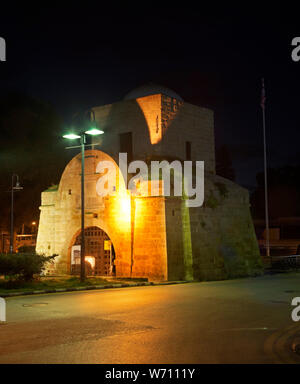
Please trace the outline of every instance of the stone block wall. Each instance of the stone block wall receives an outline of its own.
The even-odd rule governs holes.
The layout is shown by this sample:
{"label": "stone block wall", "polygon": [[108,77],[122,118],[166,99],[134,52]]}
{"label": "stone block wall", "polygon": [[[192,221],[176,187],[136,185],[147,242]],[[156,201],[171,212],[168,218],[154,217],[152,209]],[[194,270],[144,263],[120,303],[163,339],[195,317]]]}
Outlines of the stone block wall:
{"label": "stone block wall", "polygon": [[119,134],[132,131],[133,143],[133,159],[140,159],[153,156],[159,156],[166,159],[173,158],[186,159],[186,140],[192,143],[192,160],[198,160],[205,161],[206,172],[215,173],[214,125],[213,111],[190,104],[161,94],[157,94],[132,100],[127,100],[109,105],[94,108],[96,119],[100,127],[104,129],[105,133],[101,138],[94,138],[95,142],[101,143],[99,148],[118,161],[119,149]]}
{"label": "stone block wall", "polygon": [[189,209],[191,230],[194,278],[202,280],[216,280],[260,274],[262,270],[261,259],[249,207],[249,200],[248,191],[229,181],[219,176],[207,176],[205,180],[205,201],[203,207]]}
{"label": "stone block wall", "polygon": [[[55,254],[55,215],[56,217],[55,207],[57,196],[57,186],[53,186],[53,187],[46,191],[42,192],[41,199],[41,204],[40,211],[41,209],[39,224],[37,240],[37,245],[36,249],[38,253],[44,254],[48,256]],[[48,264],[46,272],[50,273],[54,272],[55,268],[52,264]]]}
{"label": "stone block wall", "polygon": [[211,173],[215,174],[215,151],[214,128],[214,120],[213,111],[184,102],[177,101],[167,96],[162,95],[162,116],[163,128],[162,151],[163,155],[171,157],[176,157],[182,160],[186,160],[186,143],[188,140],[191,144],[191,161],[205,161],[205,171]]}
{"label": "stone block wall", "polygon": [[165,202],[166,230],[168,261],[168,280],[193,280],[193,258],[189,214],[189,210],[185,205],[185,201],[179,197],[167,197]]}
{"label": "stone block wall", "polygon": [[140,277],[148,277],[152,280],[168,280],[168,268],[167,257],[166,234],[165,211],[165,199],[162,197],[156,196],[158,197],[135,197],[135,209],[133,247],[133,276]]}

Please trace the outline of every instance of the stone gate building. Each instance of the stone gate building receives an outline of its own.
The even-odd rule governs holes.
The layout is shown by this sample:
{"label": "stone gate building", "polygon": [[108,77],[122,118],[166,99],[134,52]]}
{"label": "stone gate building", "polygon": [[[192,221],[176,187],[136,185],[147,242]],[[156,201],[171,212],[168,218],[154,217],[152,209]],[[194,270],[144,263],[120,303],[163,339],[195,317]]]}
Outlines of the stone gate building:
{"label": "stone gate building", "polygon": [[[118,277],[146,277],[152,280],[210,280],[257,274],[261,269],[261,262],[256,238],[250,213],[248,191],[228,180],[216,175],[215,166],[214,122],[213,111],[184,102],[181,97],[169,89],[154,85],[150,85],[133,90],[121,102],[93,108],[96,121],[105,132],[101,137],[97,137],[93,149],[86,151],[85,164],[85,181],[86,201],[85,208],[86,260],[90,274],[101,275],[114,274]],[[114,196],[99,197],[96,192],[96,184],[98,179],[97,164],[105,159],[115,161],[118,172],[117,162],[120,152],[127,152],[129,161],[139,159],[149,161],[153,159],[168,160],[201,160],[205,162],[205,199],[202,207],[188,208],[181,197],[148,196],[142,193],[132,195],[121,177],[115,188]],[[54,186],[42,192],[40,221],[37,242],[37,252],[49,255],[58,254],[55,265],[48,272],[75,273],[80,259],[80,219],[81,215],[80,184],[81,158],[79,153],[66,166],[58,186]]]}

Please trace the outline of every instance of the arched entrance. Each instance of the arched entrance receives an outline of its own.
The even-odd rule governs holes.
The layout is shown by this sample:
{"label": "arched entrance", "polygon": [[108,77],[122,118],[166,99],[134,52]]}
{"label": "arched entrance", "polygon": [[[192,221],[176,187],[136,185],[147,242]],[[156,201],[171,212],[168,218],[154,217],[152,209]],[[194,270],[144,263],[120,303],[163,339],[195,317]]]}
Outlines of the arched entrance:
{"label": "arched entrance", "polygon": [[[98,227],[94,226],[85,228],[85,253],[86,275],[106,276],[111,275],[115,275],[115,268],[114,266],[115,254],[113,245],[107,233]],[[71,249],[71,274],[80,274],[80,259],[81,237],[81,231],[76,237]]]}

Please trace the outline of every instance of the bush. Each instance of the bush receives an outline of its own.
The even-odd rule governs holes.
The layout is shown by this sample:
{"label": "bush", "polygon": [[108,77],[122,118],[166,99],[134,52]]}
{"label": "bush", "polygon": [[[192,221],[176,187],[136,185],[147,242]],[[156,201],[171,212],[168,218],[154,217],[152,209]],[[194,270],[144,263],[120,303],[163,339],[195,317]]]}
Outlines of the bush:
{"label": "bush", "polygon": [[29,281],[33,279],[34,275],[39,275],[43,272],[46,267],[46,263],[52,263],[57,255],[48,256],[40,255],[32,252],[30,253],[1,254],[0,255],[0,274],[12,278],[16,278],[22,280]]}
{"label": "bush", "polygon": [[35,253],[35,246],[24,245],[24,246],[19,247],[17,251],[19,253]]}

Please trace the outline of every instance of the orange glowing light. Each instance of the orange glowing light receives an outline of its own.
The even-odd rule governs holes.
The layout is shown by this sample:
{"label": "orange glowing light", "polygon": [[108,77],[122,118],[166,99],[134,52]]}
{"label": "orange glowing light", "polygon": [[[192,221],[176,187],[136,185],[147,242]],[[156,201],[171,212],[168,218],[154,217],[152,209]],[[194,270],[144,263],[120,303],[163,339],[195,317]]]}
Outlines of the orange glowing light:
{"label": "orange glowing light", "polygon": [[155,144],[159,143],[162,139],[161,115],[156,113],[155,111],[161,111],[161,95],[154,95],[136,99],[136,103],[137,102],[144,116],[145,120],[147,124],[150,140],[151,144]]}
{"label": "orange glowing light", "polygon": [[130,196],[127,195],[126,197],[125,195],[120,198],[120,207],[123,215],[128,216],[130,215],[131,209],[131,201]]}
{"label": "orange glowing light", "polygon": [[95,257],[91,256],[85,256],[85,261],[90,263],[91,267],[94,268],[95,266]]}

